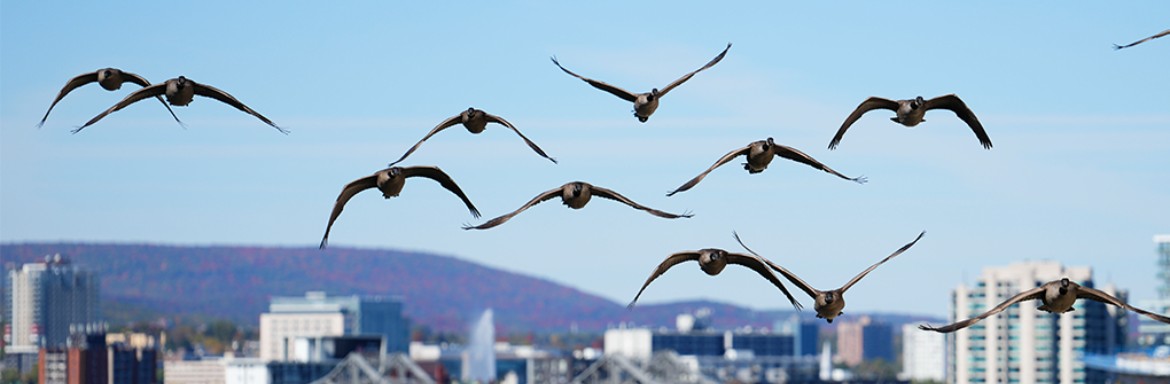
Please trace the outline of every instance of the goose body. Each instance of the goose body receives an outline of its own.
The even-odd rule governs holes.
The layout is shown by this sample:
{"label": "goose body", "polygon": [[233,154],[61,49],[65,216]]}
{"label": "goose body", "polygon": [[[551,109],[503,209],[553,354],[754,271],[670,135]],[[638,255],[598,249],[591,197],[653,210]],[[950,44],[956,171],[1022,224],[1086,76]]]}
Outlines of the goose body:
{"label": "goose body", "polygon": [[658,107],[660,98],[664,96],[670,91],[688,80],[699,72],[709,68],[721,61],[731,46],[729,42],[727,47],[718,55],[702,67],[683,76],[661,89],[655,88],[648,92],[640,93],[634,93],[606,83],[581,76],[565,68],[554,56],[550,60],[564,72],[585,82],[596,88],[607,92],[634,104],[634,115],[640,122],[645,123]]}
{"label": "goose body", "polygon": [[430,137],[447,128],[460,124],[469,132],[473,134],[478,134],[482,132],[486,129],[488,123],[496,123],[504,126],[512,130],[525,141],[526,144],[538,154],[555,163],[557,162],[554,158],[550,157],[533,142],[526,137],[516,128],[506,120],[500,117],[475,108],[468,108],[468,109],[443,121],[406,152],[397,160],[389,164],[392,166],[404,160],[417,149]]}
{"label": "goose body", "polygon": [[860,183],[864,183],[868,180],[864,177],[851,178],[836,171],[801,151],[794,148],[774,143],[774,139],[770,137],[765,140],[755,141],[742,148],[731,151],[718,160],[709,168],[673,191],[669,192],[666,196],[671,196],[677,193],[691,189],[696,185],[712,171],[742,155],[746,157],[746,161],[743,166],[751,175],[764,171],[776,156],[802,163],[844,179]]}
{"label": "goose body", "polygon": [[[73,90],[84,85],[95,82],[99,84],[102,88],[108,91],[112,91],[119,90],[123,83],[130,82],[145,88],[152,84],[143,77],[133,73],[123,71],[116,68],[104,68],[93,72],[82,74],[73,78],[60,90],[58,95],[54,100],[40,122],[38,123],[38,127],[43,125],[50,113],[57,103]],[[173,118],[181,125],[182,123],[163,99],[156,96],[156,97],[172,115]]]}
{"label": "goose body", "polygon": [[797,310],[801,310],[801,305],[786,288],[783,284],[758,256],[733,253],[720,249],[709,248],[696,251],[688,251],[680,252],[670,255],[659,264],[644,283],[633,300],[628,304],[627,308],[633,308],[640,296],[652,282],[672,267],[681,263],[689,261],[696,261],[703,272],[710,276],[715,276],[721,273],[729,264],[740,265],[752,269],[782,291],[790,302]]}
{"label": "goose body", "polygon": [[1121,300],[1100,290],[1080,285],[1067,278],[1048,282],[1040,286],[1020,293],[1010,298],[993,308],[977,316],[940,327],[934,327],[927,325],[920,325],[919,329],[945,333],[950,333],[970,326],[986,318],[1001,312],[1011,306],[1024,301],[1038,300],[1042,303],[1037,307],[1038,310],[1057,314],[1073,311],[1076,300],[1081,299],[1087,299],[1096,301],[1130,310],[1160,322],[1170,323],[1170,317],[1157,314],[1132,306]]}
{"label": "goose body", "polygon": [[445,173],[436,167],[421,166],[413,167],[392,167],[378,171],[371,175],[350,182],[344,187],[336,200],[329,219],[325,233],[319,247],[325,249],[332,226],[341,213],[348,201],[355,195],[367,189],[375,188],[381,192],[383,197],[387,199],[398,196],[404,188],[407,179],[415,176],[428,178],[438,182],[441,186],[459,197],[464,203],[474,217],[479,217],[480,213],[456,183]]}
{"label": "goose body", "polygon": [[672,219],[679,218],[688,218],[692,216],[690,213],[674,214],[650,208],[637,203],[622,195],[612,190],[579,181],[574,181],[541,193],[513,212],[494,218],[478,226],[465,225],[463,229],[487,229],[502,224],[523,211],[541,202],[560,197],[563,204],[573,209],[581,209],[595,196],[619,202],[636,209],[645,211],[655,216]]}
{"label": "goose body", "polygon": [[835,318],[843,314],[845,304],[844,293],[869,273],[879,266],[904,252],[914,245],[925,234],[924,230],[911,242],[905,245],[859,274],[854,277],[840,288],[824,291],[816,289],[785,268],[759,255],[746,246],[736,234],[734,238],[750,253],[758,257],[773,270],[779,273],[807,294],[814,299],[814,309],[816,313],[816,317],[825,319],[828,323],[832,323]]}
{"label": "goose body", "polygon": [[136,102],[149,97],[165,96],[166,100],[170,105],[179,106],[188,106],[193,100],[196,95],[212,98],[252,115],[281,132],[287,134],[288,132],[265,117],[244,104],[226,92],[212,86],[195,82],[182,76],[160,83],[145,87],[129,95],[121,101],[93,118],[82,126],[72,131],[75,133],[97,122],[109,114],[124,108]]}
{"label": "goose body", "polygon": [[925,121],[925,113],[930,110],[937,109],[947,109],[953,112],[971,128],[984,148],[989,150],[992,146],[991,140],[976,116],[959,97],[953,94],[949,94],[927,100],[920,96],[913,99],[901,100],[894,100],[877,97],[871,97],[861,103],[845,120],[829,144],[829,149],[835,149],[842,139],[845,133],[854,122],[867,112],[876,109],[884,109],[894,111],[896,115],[889,119],[906,127],[914,127]]}

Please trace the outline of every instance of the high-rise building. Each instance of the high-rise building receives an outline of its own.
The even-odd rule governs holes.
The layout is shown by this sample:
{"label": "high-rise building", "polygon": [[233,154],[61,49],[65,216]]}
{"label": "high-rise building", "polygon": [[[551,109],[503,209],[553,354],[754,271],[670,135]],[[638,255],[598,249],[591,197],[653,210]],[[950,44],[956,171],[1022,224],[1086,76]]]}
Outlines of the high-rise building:
{"label": "high-rise building", "polygon": [[345,296],[331,297],[320,291],[312,291],[301,297],[272,297],[268,313],[260,314],[260,358],[265,361],[285,361],[297,355],[294,342],[297,338],[351,335],[379,335],[385,337],[384,345],[387,353],[404,352],[409,350],[410,323],[402,314],[402,301],[378,297]]}
{"label": "high-rise building", "polygon": [[[948,335],[948,383],[1090,383],[1103,382],[1103,378],[1095,378],[1086,368],[1083,356],[1087,353],[1107,354],[1115,352],[1124,345],[1124,333],[1127,313],[1121,309],[1091,300],[1078,300],[1071,312],[1057,315],[1037,310],[1040,301],[1028,300],[1012,306],[1000,313]],[[952,321],[965,319],[981,314],[1021,292],[1038,287],[1046,282],[1066,278],[1088,287],[1095,287],[1090,267],[1065,267],[1056,261],[1014,263],[1004,267],[985,268],[980,278],[973,287],[958,286],[953,293]],[[1125,294],[1109,286],[1100,289],[1125,301]]]}
{"label": "high-rise building", "polygon": [[868,316],[862,316],[854,322],[846,322],[837,326],[837,337],[838,357],[841,362],[849,366],[855,366],[866,360],[882,360],[889,362],[895,362],[893,328],[890,324],[874,321]]}
{"label": "high-rise building", "polygon": [[71,264],[58,254],[51,256],[46,256],[44,262],[26,264],[17,269],[10,270],[8,274],[9,289],[5,299],[6,317],[10,322],[5,329],[4,337],[8,353],[36,353],[42,347],[61,349],[65,347],[69,338],[71,325],[93,325],[100,322],[99,281],[97,274]]}
{"label": "high-rise building", "polygon": [[[1156,245],[1155,250],[1157,254],[1156,267],[1156,277],[1159,283],[1157,290],[1157,298],[1152,300],[1145,300],[1140,303],[1143,308],[1156,313],[1170,313],[1170,234],[1154,235],[1153,240]],[[1139,316],[1139,333],[1138,344],[1145,346],[1153,346],[1170,345],[1170,324],[1162,323],[1144,316]]]}
{"label": "high-rise building", "polygon": [[899,379],[914,381],[930,381],[943,382],[946,378],[946,355],[945,351],[946,341],[944,335],[936,332],[926,332],[919,330],[915,324],[905,324],[902,328],[902,371],[899,375]]}

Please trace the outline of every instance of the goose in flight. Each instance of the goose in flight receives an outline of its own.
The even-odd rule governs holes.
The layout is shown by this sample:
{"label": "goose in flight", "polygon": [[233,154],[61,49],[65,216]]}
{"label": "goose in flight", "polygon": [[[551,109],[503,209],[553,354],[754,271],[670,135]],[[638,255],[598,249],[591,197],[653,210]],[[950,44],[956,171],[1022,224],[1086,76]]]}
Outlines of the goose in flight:
{"label": "goose in flight", "polygon": [[840,316],[845,305],[843,296],[846,291],[869,273],[879,266],[909,249],[926,233],[922,231],[917,238],[854,277],[840,288],[826,291],[817,290],[788,270],[757,254],[745,245],[744,245],[736,233],[735,238],[748,252],[759,257],[774,270],[778,272],[814,299],[814,308],[817,318],[824,318],[828,323],[832,323],[835,317]]}
{"label": "goose in flight", "polygon": [[1019,293],[990,310],[972,318],[960,321],[941,327],[933,327],[926,325],[919,325],[919,329],[945,333],[949,333],[972,325],[986,318],[1001,312],[1011,306],[1024,301],[1033,300],[1040,300],[1042,304],[1036,309],[1056,314],[1060,314],[1074,310],[1073,305],[1077,299],[1088,299],[1127,309],[1164,323],[1170,323],[1170,318],[1134,307],[1102,291],[1080,285],[1065,278],[1048,282],[1038,287]]}
{"label": "goose in flight", "polygon": [[731,46],[729,42],[727,47],[718,55],[702,67],[683,76],[661,89],[654,88],[649,92],[637,94],[601,81],[590,79],[579,75],[563,67],[555,57],[551,58],[552,62],[558,66],[564,72],[586,82],[594,87],[607,92],[625,100],[634,103],[634,114],[640,122],[645,123],[658,107],[659,99],[664,96],[671,90],[687,81],[697,73],[713,66],[721,61]]}
{"label": "goose in flight", "polygon": [[464,203],[475,218],[480,217],[480,213],[456,183],[445,173],[436,167],[426,166],[415,166],[413,167],[392,167],[378,171],[371,175],[353,181],[345,186],[336,200],[328,222],[327,227],[319,248],[323,250],[326,246],[331,227],[342,211],[347,202],[355,195],[367,189],[376,188],[382,192],[384,198],[387,199],[398,196],[403,189],[407,178],[419,176],[431,179],[439,183],[443,187],[458,196]]}
{"label": "goose in flight", "polygon": [[697,261],[702,271],[711,276],[715,276],[722,272],[727,265],[734,264],[750,268],[765,278],[784,293],[787,298],[797,310],[803,309],[801,304],[797,301],[776,276],[758,256],[731,253],[721,249],[703,249],[698,251],[686,251],[673,254],[669,256],[658,265],[645,282],[633,300],[628,304],[627,308],[633,308],[640,296],[650,283],[663,274],[672,267],[678,264],[689,261]]}
{"label": "goose in flight", "polygon": [[560,197],[563,204],[573,209],[579,209],[585,206],[590,200],[592,196],[596,196],[620,202],[637,209],[645,211],[653,215],[671,219],[692,217],[693,215],[688,213],[680,214],[674,214],[649,208],[639,204],[612,190],[576,180],[540,194],[513,212],[492,219],[478,226],[464,225],[463,230],[477,229],[481,230],[491,228],[504,223],[525,210],[541,202]]}
{"label": "goose in flight", "polygon": [[457,124],[462,124],[467,130],[473,134],[478,134],[482,132],[486,129],[486,125],[490,122],[498,123],[512,130],[518,135],[536,152],[543,157],[555,163],[558,161],[550,157],[534,143],[526,137],[516,128],[510,123],[502,118],[474,108],[469,108],[459,114],[446,119],[434,128],[425,136],[398,159],[388,165],[392,166],[402,161],[432,136],[441,131]]}
{"label": "goose in flight", "polygon": [[[134,73],[126,72],[116,68],[104,68],[96,71],[79,75],[70,80],[61,90],[37,126],[42,127],[51,111],[59,101],[76,88],[95,82],[108,91],[112,91],[120,89],[123,83],[128,82],[147,87],[151,85],[149,81],[142,77]],[[182,125],[182,123],[167,104],[161,97],[157,96],[156,97],[172,115],[175,121]]]}
{"label": "goose in flight", "polygon": [[1166,30],[1154,35],[1132,43],[1123,46],[1114,44],[1114,49],[1117,50],[1130,47],[1158,38],[1168,35],[1170,35],[1170,30]]}
{"label": "goose in flight", "polygon": [[741,155],[746,156],[747,162],[743,163],[743,167],[751,174],[759,173],[765,170],[776,155],[787,159],[805,164],[847,180],[853,181],[860,184],[868,181],[864,176],[851,178],[840,173],[827,166],[801,151],[794,148],[774,143],[773,138],[769,137],[765,140],[755,141],[742,148],[729,152],[717,161],[709,168],[675,190],[668,193],[667,196],[671,196],[677,193],[691,189],[716,168],[729,162]]}
{"label": "goose in flight", "polygon": [[924,115],[928,110],[937,109],[946,109],[952,111],[972,129],[984,148],[989,149],[993,146],[989,137],[975,115],[957,95],[949,94],[927,100],[920,96],[909,100],[893,100],[877,97],[870,97],[859,105],[845,120],[828,146],[829,149],[835,149],[843,137],[847,129],[866,112],[876,109],[885,109],[895,111],[897,115],[889,119],[907,127],[913,127],[924,121]]}
{"label": "goose in flight", "polygon": [[82,126],[72,131],[75,133],[95,123],[107,115],[148,97],[156,97],[163,95],[170,104],[176,106],[186,106],[193,101],[195,95],[212,98],[222,102],[254,116],[283,133],[287,135],[288,131],[276,125],[270,120],[247,106],[226,92],[212,86],[195,82],[182,76],[161,83],[148,86],[129,95],[117,104],[96,116]]}

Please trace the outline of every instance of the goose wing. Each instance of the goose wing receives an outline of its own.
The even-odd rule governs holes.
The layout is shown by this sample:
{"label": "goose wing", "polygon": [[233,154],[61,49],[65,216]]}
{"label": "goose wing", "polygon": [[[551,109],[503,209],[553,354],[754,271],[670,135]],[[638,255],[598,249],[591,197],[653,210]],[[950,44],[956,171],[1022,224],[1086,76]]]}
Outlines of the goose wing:
{"label": "goose wing", "polygon": [[406,152],[397,160],[389,164],[390,167],[402,161],[412,153],[428,139],[432,136],[445,129],[455,125],[461,123],[461,114],[458,114],[443,121],[435,127],[426,135]]}
{"label": "goose wing", "polygon": [[688,213],[678,214],[674,214],[650,208],[639,204],[610,189],[596,186],[592,186],[592,191],[593,195],[604,198],[617,201],[625,204],[637,209],[645,211],[653,215],[660,217],[672,219],[679,218],[688,218],[694,216]]}
{"label": "goose wing", "polygon": [[465,194],[450,176],[436,167],[426,166],[402,167],[402,175],[407,178],[418,176],[429,178],[437,182],[443,187],[458,196],[464,203],[474,217],[480,217],[480,213]]}
{"label": "goose wing", "polygon": [[815,300],[820,291],[816,289],[790,271],[762,256],[753,251],[742,242],[737,233],[733,232],[733,234],[737,242],[747,251],[761,260],[773,270],[780,273],[787,279]]}
{"label": "goose wing", "polygon": [[212,98],[234,107],[244,112],[252,115],[281,132],[287,134],[288,131],[278,126],[266,117],[255,111],[224,91],[209,85],[193,82],[194,87],[194,91],[196,95]]}
{"label": "goose wing", "polygon": [[98,71],[82,74],[75,77],[68,81],[66,85],[62,88],[57,96],[52,103],[42,119],[37,125],[39,127],[43,126],[43,125],[51,111],[60,100],[73,90],[84,85],[98,81]]}
{"label": "goose wing", "polygon": [[871,97],[864,101],[847,117],[831,141],[828,147],[831,151],[839,144],[848,128],[865,113],[871,110],[878,109],[885,109],[897,111],[899,105],[896,101],[878,97]]}
{"label": "goose wing", "polygon": [[782,282],[764,262],[758,255],[746,255],[734,253],[726,253],[728,263],[741,265],[750,268],[766,279],[783,292],[786,297],[797,310],[801,310],[802,306],[787,289]]}
{"label": "goose wing", "polygon": [[856,182],[860,184],[867,182],[867,180],[863,175],[856,178],[851,178],[836,171],[811,157],[803,152],[791,147],[777,144],[775,152],[776,155],[787,159],[806,164],[815,168],[837,176],[844,179]]}
{"label": "goose wing", "polygon": [[1170,30],[1166,30],[1159,33],[1141,40],[1123,46],[1114,44],[1114,49],[1117,50],[1134,46],[1141,43],[1161,37],[1168,35],[1170,35]]}
{"label": "goose wing", "polygon": [[667,193],[667,196],[671,196],[679,192],[685,191],[690,189],[696,185],[712,171],[720,166],[729,162],[740,155],[746,155],[749,151],[751,147],[751,143],[749,145],[736,150],[731,151],[722,157],[706,170],[673,191]]}
{"label": "goose wing", "polygon": [[113,106],[99,114],[80,127],[76,128],[71,132],[76,133],[85,128],[95,123],[103,118],[107,115],[123,108],[138,101],[151,97],[156,97],[165,94],[166,88],[166,83],[159,83],[142,88],[128,95],[122,100]]}
{"label": "goose wing", "polygon": [[344,187],[336,200],[328,222],[326,230],[319,246],[319,249],[324,249],[327,244],[328,238],[332,225],[341,213],[345,205],[352,197],[360,192],[377,186],[377,173],[376,174],[360,178],[351,182]]}
{"label": "goose wing", "polygon": [[563,71],[568,74],[584,81],[596,88],[600,89],[630,102],[635,102],[638,95],[615,86],[608,84],[604,82],[591,79],[581,76],[561,66],[556,58],[552,56],[551,60]]}
{"label": "goose wing", "polygon": [[[130,82],[139,85],[143,87],[147,87],[151,85],[149,81],[143,77],[133,73],[122,71],[121,73],[125,82]],[[160,96],[154,97],[168,110],[177,123],[184,127],[184,125],[170,107],[170,105]]]}
{"label": "goose wing", "polygon": [[633,308],[643,292],[648,286],[653,281],[675,265],[688,261],[698,261],[701,253],[692,251],[675,253],[669,256],[660,263],[646,280],[632,301],[627,306],[627,308]]}
{"label": "goose wing", "polygon": [[685,82],[699,72],[709,68],[713,66],[723,59],[725,55],[732,45],[729,42],[724,50],[714,58],[702,67],[683,76],[659,90],[658,97],[662,97],[671,90]]}
{"label": "goose wing", "polygon": [[992,309],[981,314],[975,317],[960,321],[941,327],[933,327],[923,324],[918,326],[920,329],[944,333],[949,333],[969,326],[988,317],[1003,311],[1012,305],[1024,301],[1041,299],[1045,291],[1044,285],[1018,294],[998,305]]}
{"label": "goose wing", "polygon": [[926,101],[923,107],[927,110],[936,109],[947,109],[952,111],[972,129],[985,149],[989,149],[993,146],[989,137],[975,115],[957,95],[951,94],[942,96],[938,97]]}
{"label": "goose wing", "polygon": [[1084,298],[1127,309],[1146,316],[1152,319],[1165,323],[1170,323],[1170,317],[1165,316],[1147,311],[1130,305],[1111,295],[1096,289],[1083,286],[1078,286],[1077,299]]}
{"label": "goose wing", "polygon": [[843,293],[869,273],[882,264],[899,255],[909,249],[926,234],[924,230],[912,241],[903,246],[896,251],[870,267],[856,276],[840,288],[839,291]]}
{"label": "goose wing", "polygon": [[525,136],[516,128],[510,123],[501,117],[484,112],[487,121],[497,123],[505,126],[509,128],[522,138],[529,147],[543,157],[551,161],[555,164],[557,160],[549,156],[533,142]]}
{"label": "goose wing", "polygon": [[537,204],[551,199],[560,195],[562,187],[558,187],[542,193],[541,193],[519,208],[512,212],[492,219],[480,225],[476,226],[466,225],[462,228],[466,230],[475,229],[482,230],[497,226],[509,220],[513,217],[527,209]]}

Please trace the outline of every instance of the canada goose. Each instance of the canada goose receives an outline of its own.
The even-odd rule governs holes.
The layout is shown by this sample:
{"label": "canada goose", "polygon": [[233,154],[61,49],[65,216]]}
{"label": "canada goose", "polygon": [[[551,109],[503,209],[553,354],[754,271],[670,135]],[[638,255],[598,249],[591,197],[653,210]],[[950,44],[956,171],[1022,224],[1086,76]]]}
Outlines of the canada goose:
{"label": "canada goose", "polygon": [[767,279],[784,293],[788,299],[797,310],[803,309],[801,305],[786,288],[783,284],[758,256],[731,253],[721,249],[704,249],[697,251],[688,251],[676,253],[668,257],[659,264],[645,282],[633,300],[626,307],[633,308],[640,296],[649,284],[675,265],[688,261],[697,261],[701,269],[710,276],[718,275],[729,263],[748,267]]}
{"label": "canada goose", "polygon": [[229,94],[217,88],[205,84],[197,83],[182,76],[170,79],[162,83],[151,85],[141,89],[129,95],[117,104],[96,116],[82,126],[72,131],[75,133],[95,123],[107,115],[148,97],[156,97],[164,94],[170,104],[176,106],[186,106],[193,101],[195,95],[213,98],[254,116],[283,133],[289,133],[285,129],[281,128],[265,117],[245,105]]}
{"label": "canada goose", "polygon": [[596,196],[620,202],[637,209],[645,211],[656,216],[672,219],[693,217],[690,213],[678,214],[673,214],[649,208],[636,203],[622,195],[609,189],[592,185],[586,182],[574,181],[540,194],[513,212],[490,220],[478,226],[464,225],[463,230],[477,229],[482,230],[502,224],[523,211],[541,202],[558,197],[562,199],[563,204],[573,209],[579,209],[585,206],[590,200],[592,196]]}
{"label": "canada goose", "polygon": [[952,111],[972,129],[985,149],[993,147],[989,137],[975,115],[957,95],[949,94],[926,100],[920,96],[910,100],[900,100],[896,101],[878,97],[871,97],[863,102],[848,116],[831,141],[828,148],[833,150],[838,145],[846,131],[851,125],[866,112],[876,109],[888,109],[896,112],[896,116],[889,119],[907,127],[913,127],[924,121],[924,115],[928,110],[937,109],[947,109]]}
{"label": "canada goose", "polygon": [[667,196],[671,196],[676,193],[688,190],[696,185],[712,171],[718,167],[727,163],[741,155],[746,155],[747,161],[742,166],[751,174],[759,173],[765,170],[775,156],[779,156],[808,165],[847,180],[851,180],[860,184],[867,182],[865,177],[850,178],[834,170],[801,151],[794,148],[774,143],[773,138],[769,137],[765,140],[755,141],[742,148],[729,152],[717,161],[708,169],[675,190],[668,193]]}
{"label": "canada goose", "polygon": [[1117,50],[1134,46],[1141,43],[1161,37],[1168,35],[1170,35],[1170,30],[1166,30],[1157,34],[1129,44],[1123,46],[1114,44],[1114,49]]}
{"label": "canada goose", "polygon": [[983,319],[1003,311],[1010,306],[1026,300],[1039,300],[1043,303],[1036,309],[1056,314],[1074,311],[1073,306],[1076,300],[1084,298],[1127,309],[1164,323],[1170,323],[1170,318],[1134,307],[1102,291],[1080,285],[1065,278],[1048,282],[1038,287],[1020,293],[1007,300],[990,310],[973,318],[960,321],[941,327],[933,327],[926,325],[919,325],[919,329],[934,331],[942,333],[949,333],[970,326]]}
{"label": "canada goose", "polygon": [[688,80],[697,73],[711,67],[721,61],[731,46],[729,42],[727,47],[718,55],[702,67],[683,76],[661,89],[654,88],[649,92],[636,94],[603,82],[583,77],[561,66],[555,56],[551,59],[561,70],[570,75],[578,78],[601,90],[608,92],[620,98],[634,103],[634,114],[640,122],[646,122],[656,109],[660,98],[664,96],[671,90]]}
{"label": "canada goose", "polygon": [[417,143],[412,147],[400,158],[389,165],[392,166],[402,161],[432,136],[446,128],[453,126],[457,124],[461,124],[470,132],[474,134],[479,134],[485,130],[487,123],[492,122],[503,125],[511,129],[515,132],[535,151],[540,155],[555,163],[558,161],[550,157],[534,143],[526,137],[516,128],[512,124],[500,117],[486,113],[485,111],[473,108],[468,108],[467,110],[445,120],[433,129]]}
{"label": "canada goose", "polygon": [[744,245],[736,233],[735,238],[748,252],[759,257],[774,270],[782,274],[786,278],[808,294],[814,299],[814,308],[817,313],[816,318],[825,318],[828,323],[832,323],[835,317],[840,316],[845,305],[843,296],[846,291],[869,273],[885,262],[899,255],[914,245],[925,234],[924,230],[912,241],[859,274],[838,289],[823,291],[817,290],[788,270],[757,254],[745,245]]}
{"label": "canada goose", "polygon": [[[82,74],[70,80],[61,90],[37,126],[41,127],[47,119],[51,111],[60,100],[73,90],[84,85],[95,82],[108,91],[112,91],[120,89],[123,83],[130,82],[145,87],[151,86],[150,82],[138,75],[115,68],[105,68],[89,73]],[[176,121],[182,125],[182,123],[162,98],[155,96],[168,110]]]}
{"label": "canada goose", "polygon": [[385,199],[397,196],[403,190],[406,180],[411,177],[420,176],[434,180],[461,199],[475,218],[480,217],[480,213],[456,183],[445,173],[436,167],[426,166],[415,166],[411,167],[392,167],[378,171],[371,175],[355,180],[344,187],[337,199],[334,206],[324,235],[319,247],[323,250],[326,246],[331,227],[342,211],[345,205],[354,195],[371,188],[376,188],[381,191]]}

